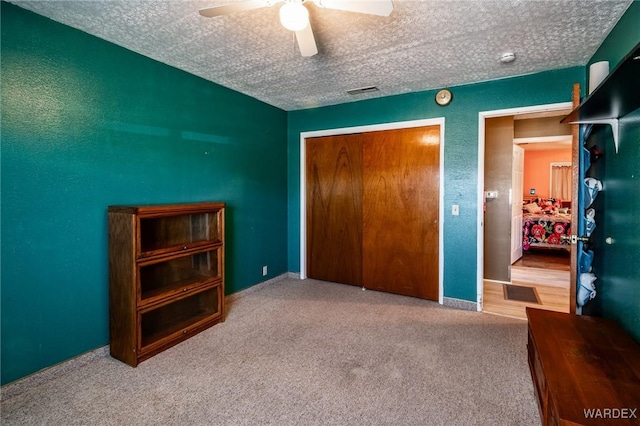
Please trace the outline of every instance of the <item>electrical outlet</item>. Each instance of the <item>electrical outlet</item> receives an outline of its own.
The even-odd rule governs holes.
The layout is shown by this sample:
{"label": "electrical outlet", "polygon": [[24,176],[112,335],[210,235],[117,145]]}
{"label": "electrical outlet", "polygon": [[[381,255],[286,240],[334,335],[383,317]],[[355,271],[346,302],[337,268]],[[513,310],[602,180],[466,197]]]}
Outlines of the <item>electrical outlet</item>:
{"label": "electrical outlet", "polygon": [[262,275],[265,276],[268,274],[268,268],[266,265],[262,267]]}

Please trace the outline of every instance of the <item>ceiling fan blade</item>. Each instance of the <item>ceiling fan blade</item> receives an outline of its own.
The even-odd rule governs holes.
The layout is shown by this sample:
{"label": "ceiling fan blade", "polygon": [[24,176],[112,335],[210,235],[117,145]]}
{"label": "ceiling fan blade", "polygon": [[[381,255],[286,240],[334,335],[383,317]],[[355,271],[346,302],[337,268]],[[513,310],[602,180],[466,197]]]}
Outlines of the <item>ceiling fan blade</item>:
{"label": "ceiling fan blade", "polygon": [[389,16],[393,10],[393,5],[392,0],[316,0],[316,3],[321,7],[332,9],[383,16]]}
{"label": "ceiling fan blade", "polygon": [[263,0],[248,0],[220,6],[211,7],[199,10],[200,15],[207,17],[214,17],[238,12],[266,7],[272,5],[275,1]]}
{"label": "ceiling fan blade", "polygon": [[309,57],[314,55],[318,53],[317,47],[315,41],[314,35],[310,23],[307,27],[302,30],[295,32],[296,37],[299,49],[303,57]]}

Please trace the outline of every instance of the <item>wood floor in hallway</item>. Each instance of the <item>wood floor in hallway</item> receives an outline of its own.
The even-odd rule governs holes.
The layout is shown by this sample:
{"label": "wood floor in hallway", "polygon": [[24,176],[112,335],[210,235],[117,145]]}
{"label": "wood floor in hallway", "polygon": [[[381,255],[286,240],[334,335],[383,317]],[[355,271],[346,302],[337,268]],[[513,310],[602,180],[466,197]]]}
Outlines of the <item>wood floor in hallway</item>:
{"label": "wood floor in hallway", "polygon": [[510,285],[534,287],[540,303],[532,303],[505,299],[504,283],[484,279],[483,302],[483,312],[498,315],[518,318],[526,320],[526,307],[528,306],[560,312],[569,312],[569,258],[568,253],[552,251],[536,251],[523,254],[523,257],[512,265]]}

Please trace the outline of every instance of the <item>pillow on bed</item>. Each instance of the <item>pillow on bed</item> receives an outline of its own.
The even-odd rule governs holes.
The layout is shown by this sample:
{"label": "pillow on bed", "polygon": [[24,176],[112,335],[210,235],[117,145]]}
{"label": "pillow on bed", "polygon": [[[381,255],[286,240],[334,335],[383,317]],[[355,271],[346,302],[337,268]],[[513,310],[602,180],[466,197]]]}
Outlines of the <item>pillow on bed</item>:
{"label": "pillow on bed", "polygon": [[528,203],[530,204],[525,204],[523,207],[524,210],[529,213],[540,213],[542,209],[540,207],[537,203]]}

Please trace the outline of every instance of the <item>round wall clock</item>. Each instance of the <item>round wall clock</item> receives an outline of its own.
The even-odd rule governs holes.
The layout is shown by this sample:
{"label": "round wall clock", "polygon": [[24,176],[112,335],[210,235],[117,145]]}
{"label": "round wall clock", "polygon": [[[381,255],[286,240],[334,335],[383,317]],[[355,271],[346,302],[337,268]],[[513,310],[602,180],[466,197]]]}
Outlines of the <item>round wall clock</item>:
{"label": "round wall clock", "polygon": [[449,104],[451,102],[452,98],[452,94],[449,90],[445,89],[441,89],[443,90],[438,91],[435,97],[435,100],[437,104],[441,106],[445,106]]}

